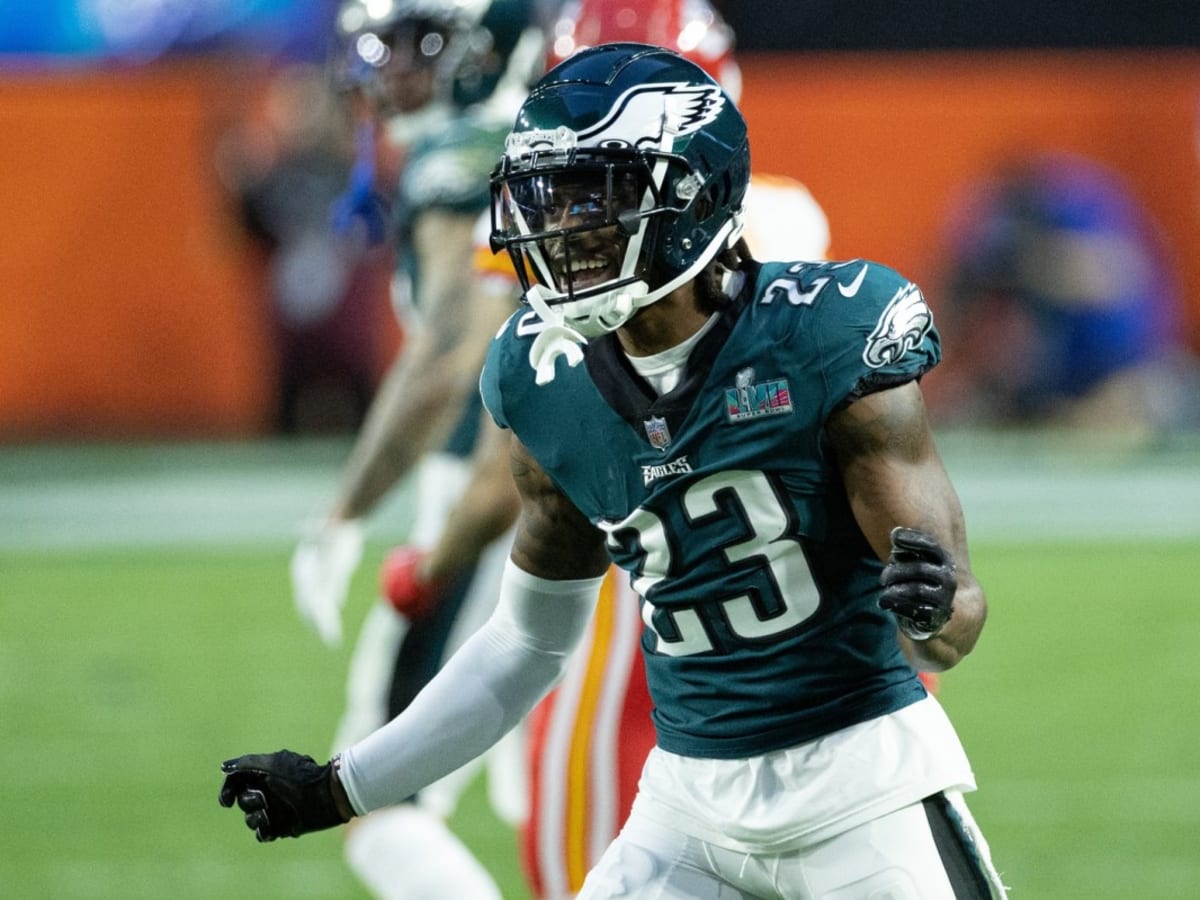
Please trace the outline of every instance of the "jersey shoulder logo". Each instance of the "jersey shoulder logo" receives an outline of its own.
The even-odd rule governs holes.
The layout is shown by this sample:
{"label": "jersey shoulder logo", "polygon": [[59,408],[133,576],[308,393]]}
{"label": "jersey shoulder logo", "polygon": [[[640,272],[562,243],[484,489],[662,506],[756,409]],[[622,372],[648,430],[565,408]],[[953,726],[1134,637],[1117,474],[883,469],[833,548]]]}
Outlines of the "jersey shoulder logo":
{"label": "jersey shoulder logo", "polygon": [[427,155],[411,163],[408,171],[405,175],[406,200],[414,206],[424,206],[439,202],[457,202],[478,185],[478,178],[471,177],[479,170],[479,163],[460,153],[443,153]]}
{"label": "jersey shoulder logo", "polygon": [[883,311],[864,348],[863,359],[870,368],[878,368],[896,362],[907,352],[920,344],[932,327],[932,314],[919,288],[910,282],[899,289]]}

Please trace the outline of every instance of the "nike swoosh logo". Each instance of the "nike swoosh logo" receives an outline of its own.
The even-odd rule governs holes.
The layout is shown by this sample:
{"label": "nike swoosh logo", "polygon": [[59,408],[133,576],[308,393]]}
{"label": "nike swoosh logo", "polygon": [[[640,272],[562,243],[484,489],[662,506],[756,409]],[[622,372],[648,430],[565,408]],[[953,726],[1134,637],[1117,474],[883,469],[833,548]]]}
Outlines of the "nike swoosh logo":
{"label": "nike swoosh logo", "polygon": [[864,263],[858,274],[849,285],[844,285],[838,282],[838,288],[843,297],[850,298],[856,295],[865,278],[869,264]]}

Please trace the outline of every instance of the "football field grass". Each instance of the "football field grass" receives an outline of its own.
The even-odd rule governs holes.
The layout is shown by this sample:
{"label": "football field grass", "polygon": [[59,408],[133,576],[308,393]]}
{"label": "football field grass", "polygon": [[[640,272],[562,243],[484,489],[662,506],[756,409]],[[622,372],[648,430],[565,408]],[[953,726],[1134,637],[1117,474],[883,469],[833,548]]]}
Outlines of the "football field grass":
{"label": "football field grass", "polygon": [[[299,623],[292,611],[286,568],[299,522],[331,488],[346,444],[334,443],[127,448],[27,448],[0,450],[0,727],[5,765],[0,782],[0,898],[365,898],[343,865],[336,831],[258,846],[234,812],[218,807],[219,761],[239,753],[291,747],[324,758],[340,706],[349,647],[329,652]],[[976,653],[944,678],[942,697],[972,759],[981,790],[968,798],[1015,898],[1189,898],[1200,893],[1200,775],[1196,747],[1200,732],[1200,589],[1200,455],[1191,445],[1154,453],[1059,448],[1044,452],[964,440],[944,445],[973,531],[973,566],[990,594],[991,618]],[[454,823],[500,880],[508,900],[525,900],[511,831],[495,823],[477,785],[463,801]],[[378,518],[346,612],[351,630],[365,611],[383,549],[406,527],[403,492]]]}

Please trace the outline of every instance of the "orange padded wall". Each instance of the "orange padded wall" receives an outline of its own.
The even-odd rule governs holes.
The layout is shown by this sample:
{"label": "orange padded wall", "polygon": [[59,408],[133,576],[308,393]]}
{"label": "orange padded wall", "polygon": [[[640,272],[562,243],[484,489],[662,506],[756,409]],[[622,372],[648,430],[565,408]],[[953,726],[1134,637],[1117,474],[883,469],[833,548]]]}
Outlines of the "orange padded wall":
{"label": "orange padded wall", "polygon": [[834,257],[872,257],[891,264],[921,283],[935,305],[945,218],[955,193],[1009,157],[1036,150],[1065,150],[1087,155],[1120,171],[1165,233],[1178,267],[1188,307],[1189,342],[1200,350],[1200,163],[1196,133],[1200,108],[1200,54],[1183,52],[1061,53],[1009,52],[759,56],[743,58],[743,108],[748,120],[755,170],[793,175],[806,183],[830,216]]}
{"label": "orange padded wall", "polygon": [[219,68],[191,68],[7,77],[0,84],[0,168],[4,173],[3,230],[0,234],[0,438],[251,434],[264,429],[274,380],[267,341],[267,314],[251,264],[216,177],[212,153],[214,131],[236,82]]}
{"label": "orange padded wall", "polygon": [[[0,439],[255,435],[272,428],[276,373],[261,266],[238,232],[212,163],[218,131],[243,110],[253,80],[225,63],[23,77],[9,73],[0,82],[0,171],[5,173],[0,238]],[[1119,169],[1167,233],[1188,298],[1191,343],[1200,344],[1200,172],[1196,143],[1200,55],[1193,53],[1012,53],[744,55],[744,109],[750,124],[756,170],[793,175],[807,183],[830,216],[835,256],[868,256],[893,264],[925,286],[935,305],[943,221],[955,192],[1010,155],[1030,150],[1061,149],[1088,154]],[[395,342],[394,328],[380,339]]]}

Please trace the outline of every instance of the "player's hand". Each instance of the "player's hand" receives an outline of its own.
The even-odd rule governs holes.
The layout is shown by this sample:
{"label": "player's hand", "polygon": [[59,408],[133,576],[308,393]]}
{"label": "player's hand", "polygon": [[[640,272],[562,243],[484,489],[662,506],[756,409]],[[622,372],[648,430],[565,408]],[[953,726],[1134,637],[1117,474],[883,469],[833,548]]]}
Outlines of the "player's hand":
{"label": "player's hand", "polygon": [[421,564],[427,556],[427,552],[408,545],[402,545],[389,552],[382,566],[380,576],[380,586],[382,594],[396,610],[415,622],[428,614],[435,608],[442,592],[442,585],[425,581],[420,572]]}
{"label": "player's hand", "polygon": [[926,640],[937,634],[951,617],[957,585],[956,568],[950,555],[931,535],[912,529],[897,526],[891,533],[891,554],[881,574],[883,591],[878,602],[883,609],[893,611],[901,631],[912,640]]}
{"label": "player's hand", "polygon": [[246,824],[262,843],[282,837],[294,837],[343,824],[351,815],[340,812],[334,795],[332,762],[321,766],[311,758],[285,749],[275,753],[248,755],[225,761],[221,767],[225,776],[219,795],[220,805],[229,808],[235,804],[243,811]]}
{"label": "player's hand", "polygon": [[338,521],[326,520],[307,527],[301,541],[290,560],[294,603],[301,619],[310,625],[327,645],[334,647],[340,644],[342,636],[341,612],[345,602],[351,579],[361,560],[364,541],[363,528],[357,520]]}

